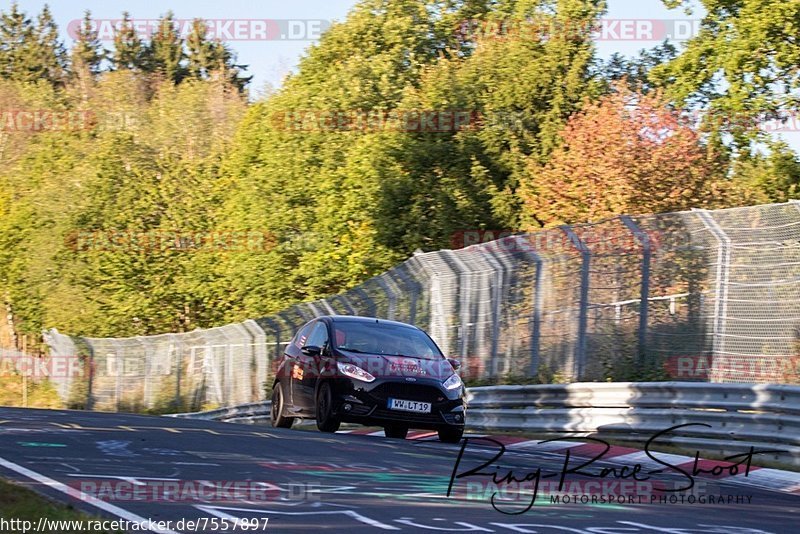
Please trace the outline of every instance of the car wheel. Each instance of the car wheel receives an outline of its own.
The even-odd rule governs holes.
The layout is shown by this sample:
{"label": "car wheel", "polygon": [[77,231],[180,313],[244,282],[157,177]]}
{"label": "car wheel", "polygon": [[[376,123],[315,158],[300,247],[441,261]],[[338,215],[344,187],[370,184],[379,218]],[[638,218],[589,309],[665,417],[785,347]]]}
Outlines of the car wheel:
{"label": "car wheel", "polygon": [[464,427],[441,427],[438,430],[439,441],[446,443],[458,443],[462,438],[464,431]]}
{"label": "car wheel", "polygon": [[409,431],[409,428],[406,426],[394,425],[390,425],[383,428],[386,438],[405,439]]}
{"label": "car wheel", "polygon": [[274,387],[271,399],[271,422],[273,427],[282,428],[290,428],[296,419],[292,417],[287,417],[283,415],[285,407],[285,397],[282,383],[278,382]]}
{"label": "car wheel", "polygon": [[317,395],[316,408],[316,418],[317,426],[320,431],[332,433],[337,431],[340,427],[341,421],[333,415],[333,399],[331,389],[329,383],[323,383],[320,387]]}

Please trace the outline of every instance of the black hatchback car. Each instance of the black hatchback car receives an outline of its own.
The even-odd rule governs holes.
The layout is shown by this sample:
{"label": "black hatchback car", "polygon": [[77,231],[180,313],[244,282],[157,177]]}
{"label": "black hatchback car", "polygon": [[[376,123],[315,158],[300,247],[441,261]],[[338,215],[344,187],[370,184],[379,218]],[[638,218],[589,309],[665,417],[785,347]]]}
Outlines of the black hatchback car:
{"label": "black hatchback car", "polygon": [[464,430],[466,410],[464,385],[455,371],[461,365],[455,360],[447,360],[430,336],[417,327],[398,322],[372,318],[349,316],[324,316],[313,320],[299,330],[287,347],[276,371],[272,397],[272,426],[290,428],[297,418],[316,419],[317,427],[323,432],[336,432],[342,422],[382,426],[387,437],[404,439],[410,428],[437,430],[440,441],[454,443],[460,441]]}

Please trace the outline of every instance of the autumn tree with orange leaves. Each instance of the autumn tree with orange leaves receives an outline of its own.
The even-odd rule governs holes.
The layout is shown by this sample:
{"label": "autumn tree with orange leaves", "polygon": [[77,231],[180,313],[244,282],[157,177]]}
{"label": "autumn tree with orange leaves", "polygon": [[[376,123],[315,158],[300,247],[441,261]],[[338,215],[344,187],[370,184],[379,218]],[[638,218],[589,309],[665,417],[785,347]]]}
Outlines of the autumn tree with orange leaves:
{"label": "autumn tree with orange leaves", "polygon": [[619,84],[614,92],[594,103],[587,103],[584,110],[572,116],[562,132],[563,145],[555,150],[550,160],[544,165],[532,161],[529,166],[529,179],[521,185],[520,191],[523,202],[523,222],[531,228],[601,220],[615,215],[665,212],[695,208],[724,206],[737,196],[731,183],[725,177],[720,155],[714,143],[707,143],[686,117],[669,106],[660,93],[644,94],[632,91]]}

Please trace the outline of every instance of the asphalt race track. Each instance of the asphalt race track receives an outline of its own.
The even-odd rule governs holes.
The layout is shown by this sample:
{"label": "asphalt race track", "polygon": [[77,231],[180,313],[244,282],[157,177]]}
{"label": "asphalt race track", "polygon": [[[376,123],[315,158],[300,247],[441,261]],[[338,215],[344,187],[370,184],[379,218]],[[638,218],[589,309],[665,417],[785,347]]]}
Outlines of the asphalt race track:
{"label": "asphalt race track", "polygon": [[[474,476],[456,479],[449,499],[447,494],[461,446],[421,440],[396,440],[373,436],[341,434],[329,435],[316,432],[133,415],[3,408],[0,412],[0,467],[2,475],[96,515],[112,518],[183,521],[206,518],[206,532],[222,531],[211,528],[207,518],[267,521],[267,526],[249,532],[476,532],[507,532],[623,534],[642,532],[681,534],[717,533],[722,534],[797,533],[800,520],[800,495],[757,488],[745,483],[742,475],[715,480],[698,478],[695,495],[719,495],[723,502],[668,503],[647,501],[656,495],[645,495],[643,503],[554,503],[540,491],[539,500],[523,514],[507,515],[524,510],[532,500],[525,492],[515,501],[494,501],[504,513],[494,509],[489,499],[498,487],[489,485],[491,477]],[[543,449],[509,450],[492,465],[500,465],[498,480],[512,468],[517,480],[534,471],[561,473],[565,457]],[[478,439],[469,442],[457,470],[459,474],[480,466],[498,453],[497,447]],[[239,483],[247,492],[234,499],[225,499],[224,484]],[[658,476],[666,484],[682,484],[685,478],[671,471]],[[597,479],[570,473],[572,483],[584,484]],[[204,531],[196,525],[194,529],[166,529],[162,532]],[[172,488],[163,492],[146,490],[153,485]],[[211,491],[201,495],[189,491],[200,487]],[[513,498],[513,490],[498,498]],[[601,464],[614,467],[613,459]],[[605,490],[618,492],[612,484]]]}

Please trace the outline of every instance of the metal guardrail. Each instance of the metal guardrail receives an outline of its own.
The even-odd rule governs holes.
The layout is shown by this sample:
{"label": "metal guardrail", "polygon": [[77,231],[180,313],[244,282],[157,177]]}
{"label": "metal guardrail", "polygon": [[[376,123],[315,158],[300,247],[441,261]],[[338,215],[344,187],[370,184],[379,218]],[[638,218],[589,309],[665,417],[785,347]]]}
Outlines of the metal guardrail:
{"label": "metal guardrail", "polygon": [[[684,427],[658,439],[657,443],[726,456],[747,452],[751,449],[781,451],[757,456],[783,466],[800,467],[800,386],[661,382],[657,383],[579,383],[559,385],[501,386],[468,389],[468,424],[469,428],[497,431],[524,431],[529,433],[582,435],[643,444],[656,433],[678,425],[691,424],[709,425]],[[270,402],[264,402],[194,414],[177,414],[178,417],[245,423],[269,422]]]}
{"label": "metal guardrail", "polygon": [[271,401],[252,403],[226,408],[222,408],[203,412],[174,414],[168,415],[172,417],[202,420],[209,420],[234,423],[249,423],[270,422]]}

